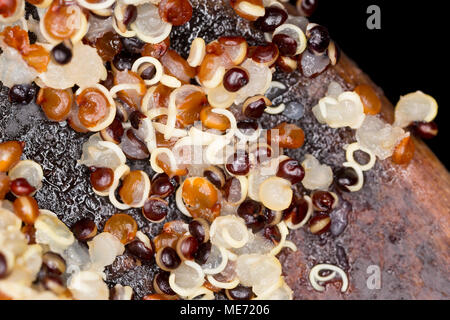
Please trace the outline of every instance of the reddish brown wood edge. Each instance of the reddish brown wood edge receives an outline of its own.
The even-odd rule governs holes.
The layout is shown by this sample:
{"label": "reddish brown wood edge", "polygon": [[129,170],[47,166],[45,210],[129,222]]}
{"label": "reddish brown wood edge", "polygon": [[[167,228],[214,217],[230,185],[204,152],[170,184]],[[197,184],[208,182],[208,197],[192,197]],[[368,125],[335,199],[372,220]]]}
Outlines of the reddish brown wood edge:
{"label": "reddish brown wood edge", "polygon": [[[430,150],[422,141],[415,139],[416,150],[414,158],[409,165],[399,166],[392,163],[390,159],[382,161],[382,173],[365,174],[365,187],[359,193],[346,194],[342,197],[351,204],[348,214],[349,222],[345,232],[338,237],[331,237],[318,240],[312,239],[306,230],[291,232],[290,239],[299,247],[297,252],[286,250],[281,256],[287,283],[294,289],[294,299],[448,299],[450,295],[450,200],[450,177],[448,171]],[[341,293],[339,280],[327,285],[325,292],[319,293],[312,288],[308,279],[309,272],[316,263],[334,263],[336,259],[330,258],[336,255],[336,245],[345,248],[349,264],[348,274],[350,286],[346,293]],[[347,57],[343,55],[338,65],[334,67],[338,75],[351,87],[360,84],[368,84],[375,88],[382,100],[382,117],[391,123],[393,119],[393,107],[378,87]],[[370,289],[368,285],[378,266],[381,273],[381,289]]]}

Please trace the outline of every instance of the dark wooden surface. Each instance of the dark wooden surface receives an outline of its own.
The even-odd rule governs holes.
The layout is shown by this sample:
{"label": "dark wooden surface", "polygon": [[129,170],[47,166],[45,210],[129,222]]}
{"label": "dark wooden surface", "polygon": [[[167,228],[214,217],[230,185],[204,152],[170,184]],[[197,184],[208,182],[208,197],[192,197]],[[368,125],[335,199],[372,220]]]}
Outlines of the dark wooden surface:
{"label": "dark wooden surface", "polygon": [[[332,214],[332,232],[322,237],[313,236],[305,230],[293,231],[289,237],[300,249],[294,253],[285,248],[280,256],[287,282],[294,290],[296,299],[448,299],[450,295],[450,236],[450,177],[447,171],[429,149],[420,141],[416,141],[416,155],[409,166],[395,166],[389,160],[378,162],[374,168],[365,174],[365,185],[361,192],[341,195],[340,205]],[[16,139],[26,141],[25,156],[44,165],[44,186],[36,196],[40,207],[54,211],[68,226],[85,216],[94,217],[101,231],[106,220],[116,211],[107,199],[96,197],[89,186],[87,169],[75,164],[81,153],[81,146],[88,136],[75,133],[67,126],[48,122],[36,105],[20,106],[10,104],[6,99],[7,88],[0,88],[0,141]],[[296,101],[305,105],[305,116],[296,123],[306,132],[306,145],[302,148],[289,153],[301,161],[306,153],[310,153],[336,170],[345,160],[344,145],[355,141],[353,129],[332,129],[318,123],[310,110],[325,93],[329,83],[334,80],[351,90],[356,84],[372,82],[345,55],[337,67],[331,68],[315,79],[306,79],[297,72],[289,75],[277,73],[274,78],[284,83],[290,88],[273,102],[276,103]],[[222,35],[243,35],[252,43],[262,43],[263,37],[244,20],[237,17],[228,5],[226,0],[192,0],[195,7],[193,20],[185,26],[173,30],[172,47],[187,56],[190,41],[199,36],[211,41]],[[108,284],[120,283],[133,286],[137,298],[152,292],[151,283],[156,267],[151,264],[137,265],[135,260],[126,253],[107,269]],[[334,263],[347,271],[350,282],[349,291],[341,295],[338,283],[328,285],[325,293],[318,293],[309,285],[308,272],[316,263]],[[368,276],[366,269],[372,265],[380,266],[382,279],[381,290],[369,290],[366,284]],[[129,210],[130,214],[137,220],[140,229],[151,236],[156,235],[163,226],[149,223],[136,210]],[[266,128],[287,120],[284,116],[266,116],[261,121]],[[392,105],[383,96],[383,118],[392,121]],[[133,162],[132,166],[152,173],[148,162]],[[168,219],[183,218],[171,202],[172,209]]]}

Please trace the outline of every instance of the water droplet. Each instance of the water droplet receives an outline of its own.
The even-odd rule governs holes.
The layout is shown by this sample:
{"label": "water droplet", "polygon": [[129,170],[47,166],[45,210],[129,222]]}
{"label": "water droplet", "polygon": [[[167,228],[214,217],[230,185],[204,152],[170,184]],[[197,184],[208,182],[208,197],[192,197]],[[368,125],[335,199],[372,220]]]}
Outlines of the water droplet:
{"label": "water droplet", "polygon": [[291,102],[287,104],[284,112],[283,113],[285,116],[293,120],[297,120],[301,119],[304,115],[304,105],[298,102]]}

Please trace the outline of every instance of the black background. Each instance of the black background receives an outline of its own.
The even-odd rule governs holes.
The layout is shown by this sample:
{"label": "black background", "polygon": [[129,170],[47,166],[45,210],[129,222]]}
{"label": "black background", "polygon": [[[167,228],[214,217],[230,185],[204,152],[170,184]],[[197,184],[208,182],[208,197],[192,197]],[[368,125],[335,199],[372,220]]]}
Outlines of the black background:
{"label": "black background", "polygon": [[[368,74],[384,91],[389,100],[395,105],[402,95],[419,90],[431,95],[436,99],[439,105],[439,111],[436,121],[439,127],[439,136],[426,142],[445,165],[449,166],[449,156],[446,151],[448,134],[450,125],[445,123],[450,119],[448,107],[450,91],[449,66],[450,58],[448,26],[450,19],[446,1],[433,0],[425,1],[401,0],[318,0],[319,7],[310,20],[328,27],[332,37],[349,57],[356,61],[362,70]],[[366,12],[368,7],[373,4],[378,5],[381,9],[381,30],[369,30],[365,24],[369,16]]]}

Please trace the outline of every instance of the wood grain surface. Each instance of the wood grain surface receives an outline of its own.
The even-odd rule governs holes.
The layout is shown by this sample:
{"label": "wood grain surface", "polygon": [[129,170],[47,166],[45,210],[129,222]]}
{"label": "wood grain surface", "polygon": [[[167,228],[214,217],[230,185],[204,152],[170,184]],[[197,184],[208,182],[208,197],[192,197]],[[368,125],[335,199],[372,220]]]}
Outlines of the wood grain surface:
{"label": "wood grain surface", "polygon": [[[367,175],[364,188],[359,193],[340,195],[351,205],[341,207],[348,220],[348,227],[339,237],[327,236],[322,243],[311,245],[311,237],[304,231],[295,232],[291,238],[299,247],[299,251],[282,255],[288,283],[294,288],[296,299],[448,299],[450,295],[450,176],[446,169],[422,141],[415,139],[416,151],[413,161],[407,166],[394,165],[390,160],[378,161],[378,166]],[[339,284],[329,285],[324,293],[316,293],[305,280],[310,269],[314,264],[323,262],[335,263],[348,270],[350,285],[348,292],[343,294],[339,291]],[[368,84],[375,88],[382,100],[382,117],[389,122],[393,121],[393,106],[384,96],[382,91],[349,59],[344,55],[334,70],[349,86]],[[367,268],[372,265],[379,266],[381,273],[381,289],[371,291],[366,285],[371,273],[367,273]],[[339,246],[345,250],[347,258],[339,257],[341,250]],[[332,257],[333,250],[337,256]]]}

